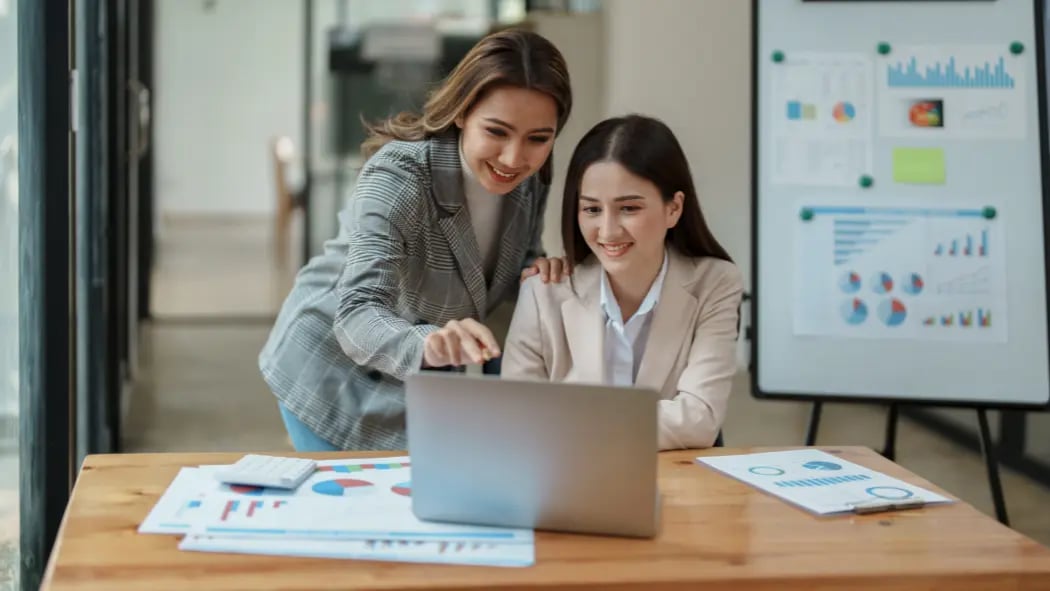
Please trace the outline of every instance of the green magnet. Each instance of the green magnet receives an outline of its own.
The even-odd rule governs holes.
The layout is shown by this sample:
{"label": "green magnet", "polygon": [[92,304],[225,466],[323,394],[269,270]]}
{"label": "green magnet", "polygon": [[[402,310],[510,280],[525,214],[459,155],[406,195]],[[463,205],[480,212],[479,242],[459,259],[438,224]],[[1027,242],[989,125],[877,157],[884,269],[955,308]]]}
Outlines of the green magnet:
{"label": "green magnet", "polygon": [[994,219],[997,214],[996,208],[989,206],[985,206],[982,211],[982,215],[987,219]]}
{"label": "green magnet", "polygon": [[880,55],[886,55],[890,53],[891,47],[889,43],[884,42],[880,42],[877,46],[877,50]]}
{"label": "green magnet", "polygon": [[800,214],[800,218],[805,221],[810,221],[814,216],[814,211],[810,208],[806,207],[801,210]]}
{"label": "green magnet", "polygon": [[777,50],[772,53],[772,61],[779,63],[783,61],[785,57],[783,51]]}
{"label": "green magnet", "polygon": [[867,188],[872,186],[874,181],[872,177],[868,175],[864,175],[859,178],[859,183],[861,187]]}
{"label": "green magnet", "polygon": [[1010,52],[1016,55],[1021,54],[1024,50],[1024,46],[1020,41],[1016,41],[1010,44]]}

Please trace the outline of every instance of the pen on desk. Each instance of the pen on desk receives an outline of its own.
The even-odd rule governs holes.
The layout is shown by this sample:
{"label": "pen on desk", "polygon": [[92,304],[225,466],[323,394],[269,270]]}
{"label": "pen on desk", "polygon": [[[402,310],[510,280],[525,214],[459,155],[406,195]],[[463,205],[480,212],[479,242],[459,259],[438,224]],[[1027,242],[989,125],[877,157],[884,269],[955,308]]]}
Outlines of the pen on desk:
{"label": "pen on desk", "polygon": [[922,498],[917,498],[901,499],[896,500],[890,499],[881,499],[868,501],[864,501],[850,504],[852,512],[856,514],[864,514],[920,508],[925,506],[925,502]]}

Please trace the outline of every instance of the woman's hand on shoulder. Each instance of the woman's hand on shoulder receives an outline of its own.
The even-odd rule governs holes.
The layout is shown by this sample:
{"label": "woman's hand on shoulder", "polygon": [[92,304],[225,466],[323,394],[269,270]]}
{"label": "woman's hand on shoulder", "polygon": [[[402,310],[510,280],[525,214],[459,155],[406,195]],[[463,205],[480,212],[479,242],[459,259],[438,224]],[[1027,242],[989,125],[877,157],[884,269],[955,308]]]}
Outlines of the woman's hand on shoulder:
{"label": "woman's hand on shoulder", "polygon": [[523,270],[520,280],[522,282],[529,277],[535,275],[539,274],[543,283],[548,283],[552,281],[557,284],[571,275],[572,269],[567,257],[548,258],[540,257],[534,260],[532,265]]}

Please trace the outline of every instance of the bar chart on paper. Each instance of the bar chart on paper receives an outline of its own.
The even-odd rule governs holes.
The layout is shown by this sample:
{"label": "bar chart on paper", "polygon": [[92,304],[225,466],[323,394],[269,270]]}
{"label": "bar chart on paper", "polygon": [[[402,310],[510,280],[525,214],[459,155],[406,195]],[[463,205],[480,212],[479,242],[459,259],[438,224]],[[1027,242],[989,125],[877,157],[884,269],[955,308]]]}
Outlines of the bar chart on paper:
{"label": "bar chart on paper", "polygon": [[887,83],[890,88],[992,88],[1005,89],[1014,88],[1015,78],[1008,72],[1004,57],[1000,56],[992,63],[986,60],[981,64],[963,65],[957,61],[956,56],[951,56],[944,60],[936,60],[919,67],[917,58],[913,56],[908,59],[888,66],[886,70]]}
{"label": "bar chart on paper", "polygon": [[869,338],[923,339],[994,342],[1005,340],[1005,271],[998,229],[999,219],[985,207],[923,207],[851,206],[804,204],[797,222],[795,280],[795,331],[800,334]]}
{"label": "bar chart on paper", "polygon": [[934,251],[934,256],[963,256],[968,257],[972,256],[983,257],[987,257],[989,252],[988,241],[988,228],[986,227],[980,230],[976,237],[974,233],[969,233],[962,237],[954,237],[947,241],[938,243]]}

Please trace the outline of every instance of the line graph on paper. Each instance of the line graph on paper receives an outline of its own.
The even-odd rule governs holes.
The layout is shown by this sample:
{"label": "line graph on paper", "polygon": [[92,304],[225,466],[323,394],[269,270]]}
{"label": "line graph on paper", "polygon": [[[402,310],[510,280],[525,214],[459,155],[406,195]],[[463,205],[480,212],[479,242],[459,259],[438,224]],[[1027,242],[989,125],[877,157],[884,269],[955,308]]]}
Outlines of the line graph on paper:
{"label": "line graph on paper", "polygon": [[936,293],[944,295],[982,295],[991,293],[993,285],[990,267],[984,266],[975,271],[962,274],[949,280],[937,284],[935,289]]}

